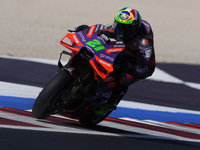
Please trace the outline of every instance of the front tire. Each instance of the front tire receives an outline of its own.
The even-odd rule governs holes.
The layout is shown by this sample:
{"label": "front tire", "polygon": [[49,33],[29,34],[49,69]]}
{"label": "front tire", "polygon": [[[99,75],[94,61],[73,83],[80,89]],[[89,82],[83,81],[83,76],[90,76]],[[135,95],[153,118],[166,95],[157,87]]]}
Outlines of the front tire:
{"label": "front tire", "polygon": [[59,92],[62,91],[63,88],[66,88],[70,86],[73,81],[73,78],[68,71],[64,70],[60,70],[48,83],[43,89],[38,96],[34,103],[32,110],[33,116],[38,119],[43,119],[48,117],[57,110],[55,109],[58,108],[58,100],[60,100],[59,97]]}

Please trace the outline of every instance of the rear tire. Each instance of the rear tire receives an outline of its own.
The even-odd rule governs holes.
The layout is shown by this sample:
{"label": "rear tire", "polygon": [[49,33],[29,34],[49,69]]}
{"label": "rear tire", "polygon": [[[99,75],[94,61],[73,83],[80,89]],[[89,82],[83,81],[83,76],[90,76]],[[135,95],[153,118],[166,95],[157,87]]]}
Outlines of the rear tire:
{"label": "rear tire", "polygon": [[98,115],[94,113],[90,113],[81,117],[80,117],[79,121],[81,125],[86,126],[88,127],[93,126],[99,123],[105,119],[113,110],[108,110],[107,112],[101,115]]}
{"label": "rear tire", "polygon": [[59,95],[58,93],[64,88],[66,88],[70,86],[73,81],[73,78],[68,71],[64,70],[60,70],[47,84],[40,93],[35,101],[35,102],[32,109],[33,116],[38,119],[43,119],[49,117],[51,114],[55,112],[57,107],[59,107],[55,105],[58,103]]}

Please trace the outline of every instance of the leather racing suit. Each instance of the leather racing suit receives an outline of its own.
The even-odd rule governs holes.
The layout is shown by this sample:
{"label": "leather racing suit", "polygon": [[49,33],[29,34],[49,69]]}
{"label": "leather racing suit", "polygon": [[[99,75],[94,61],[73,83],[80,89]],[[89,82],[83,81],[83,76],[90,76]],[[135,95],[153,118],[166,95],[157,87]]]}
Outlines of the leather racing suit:
{"label": "leather racing suit", "polygon": [[152,75],[155,69],[156,64],[155,59],[155,55],[153,43],[153,33],[151,27],[149,23],[143,20],[142,19],[142,23],[139,29],[138,33],[135,38],[127,42],[125,42],[126,46],[124,51],[122,53],[122,59],[123,59],[122,63],[124,64],[123,66],[125,69],[127,73],[127,75],[125,74],[124,78],[131,82],[128,82],[124,80],[124,83],[123,83],[122,79],[120,82],[122,82],[120,84],[125,84],[128,86],[134,82],[139,80],[144,79]]}
{"label": "leather racing suit", "polygon": [[[142,23],[136,36],[132,39],[123,43],[125,43],[125,49],[121,53],[118,58],[117,57],[116,63],[118,63],[124,71],[120,76],[117,81],[117,83],[112,94],[110,98],[107,102],[105,106],[99,107],[96,111],[97,115],[98,113],[100,114],[104,112],[106,107],[109,109],[113,104],[117,105],[123,97],[127,91],[129,86],[135,82],[148,77],[152,75],[155,69],[156,63],[155,59],[155,55],[153,41],[153,33],[150,25],[147,21],[143,20],[142,19]],[[101,33],[99,34],[104,34],[109,37],[113,38],[117,40],[116,36],[112,29],[112,25],[108,26],[105,26]],[[116,83],[116,80],[111,80],[106,83],[106,80],[105,83],[107,87],[107,88],[114,83]],[[82,26],[77,27],[77,31],[79,31],[83,29],[90,27],[86,25],[82,25]]]}

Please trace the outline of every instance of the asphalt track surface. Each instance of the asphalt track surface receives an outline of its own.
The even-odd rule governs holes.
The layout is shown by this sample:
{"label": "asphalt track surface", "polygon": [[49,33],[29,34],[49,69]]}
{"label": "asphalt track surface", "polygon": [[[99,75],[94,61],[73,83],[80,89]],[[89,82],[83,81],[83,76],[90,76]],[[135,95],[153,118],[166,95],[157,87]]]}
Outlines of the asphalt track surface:
{"label": "asphalt track surface", "polygon": [[[125,121],[115,120],[112,118],[108,118],[105,123],[103,123],[93,128],[86,128],[79,125],[76,121],[57,119],[51,117],[47,120],[38,121],[31,117],[31,112],[24,112],[24,110],[19,110],[15,108],[9,108],[0,106],[1,112],[3,112],[0,117],[0,125],[1,123],[0,132],[1,133],[0,140],[0,150],[8,150],[17,149],[21,150],[52,149],[111,149],[124,149],[153,150],[157,149],[166,150],[178,149],[185,150],[199,150],[200,146],[200,142],[195,142],[184,140],[178,140],[166,138],[161,138],[127,130],[125,131],[117,126],[110,126],[107,122],[113,123],[112,125],[116,123],[125,123]],[[161,82],[150,80],[144,80],[131,86],[124,98],[128,101],[132,101],[163,106],[174,108],[185,109],[195,111],[199,111],[200,105],[200,93],[197,86],[192,88],[183,84],[171,82]],[[14,59],[0,58],[0,67],[1,69],[0,80],[4,82],[43,87],[54,74],[58,70],[57,66],[41,63]],[[200,66],[196,65],[174,64],[168,64],[160,63],[156,66],[160,69],[163,70],[176,77],[185,83],[200,83]],[[58,129],[53,131],[44,128],[50,128],[54,130],[55,125],[67,130],[74,128],[79,132],[62,132]],[[188,134],[188,136],[196,136],[196,139],[200,139],[200,136],[193,133]],[[26,116],[27,122],[20,123],[20,120]],[[35,126],[39,127],[37,130],[32,130]],[[11,127],[14,125],[20,127],[18,128]],[[198,119],[196,125],[200,124]],[[144,127],[148,128],[147,123]],[[136,126],[136,122],[134,122],[134,126]],[[199,126],[195,129],[199,130]],[[7,115],[12,118],[7,118]],[[40,127],[46,125],[41,129]],[[3,125],[9,125],[7,127]]]}

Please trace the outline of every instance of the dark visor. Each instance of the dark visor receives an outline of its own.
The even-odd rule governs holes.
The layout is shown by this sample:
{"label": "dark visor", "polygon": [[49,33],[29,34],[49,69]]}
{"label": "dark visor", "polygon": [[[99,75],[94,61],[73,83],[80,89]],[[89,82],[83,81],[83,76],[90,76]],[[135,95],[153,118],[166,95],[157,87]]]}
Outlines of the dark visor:
{"label": "dark visor", "polygon": [[118,23],[115,21],[113,26],[117,39],[117,40],[121,40],[123,37],[123,29],[122,24]]}

